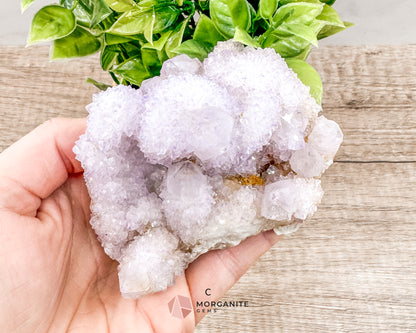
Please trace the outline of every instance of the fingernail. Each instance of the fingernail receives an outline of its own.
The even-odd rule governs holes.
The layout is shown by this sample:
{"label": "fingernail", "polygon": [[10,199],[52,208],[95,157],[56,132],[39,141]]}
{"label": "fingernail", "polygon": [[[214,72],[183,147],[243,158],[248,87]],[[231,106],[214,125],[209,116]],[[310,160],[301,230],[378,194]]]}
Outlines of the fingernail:
{"label": "fingernail", "polygon": [[278,227],[274,229],[273,230],[276,235],[285,235],[290,234],[298,230],[302,223],[303,222],[295,222],[288,225]]}

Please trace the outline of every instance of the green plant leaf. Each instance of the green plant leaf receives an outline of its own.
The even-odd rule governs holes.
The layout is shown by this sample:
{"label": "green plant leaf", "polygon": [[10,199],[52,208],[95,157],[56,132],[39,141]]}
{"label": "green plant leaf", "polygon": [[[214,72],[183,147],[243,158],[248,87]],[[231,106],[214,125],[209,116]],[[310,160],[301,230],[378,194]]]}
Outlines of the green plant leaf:
{"label": "green plant leaf", "polygon": [[21,13],[23,13],[34,1],[35,0],[21,0]]}
{"label": "green plant leaf", "polygon": [[279,38],[276,34],[276,31],[279,26],[287,20],[289,16],[293,13],[293,9],[292,11],[290,11],[284,16],[279,19],[279,21],[272,22],[272,25],[268,27],[264,33],[260,36],[259,37],[259,41],[261,45],[263,48],[270,47],[273,43],[277,42]]}
{"label": "green plant leaf", "polygon": [[153,33],[155,25],[156,17],[154,8],[152,8],[152,14],[150,22],[144,27],[144,31],[143,33],[146,40],[151,44],[153,44]]}
{"label": "green plant leaf", "polygon": [[295,2],[293,3],[289,3],[283,6],[278,9],[273,17],[273,22],[281,22],[283,19],[285,22],[296,21],[300,23],[308,25],[322,12],[324,4],[322,3]]}
{"label": "green plant leaf", "polygon": [[152,11],[148,9],[142,10],[144,9],[134,9],[122,14],[114,24],[107,32],[114,34],[125,35],[131,35],[143,33],[147,25],[149,25],[152,21]]}
{"label": "green plant leaf", "polygon": [[156,9],[153,13],[153,8],[140,8],[131,10],[122,14],[114,24],[107,32],[114,34],[125,35],[143,34],[144,32],[152,27],[152,32],[157,33],[161,32],[171,25],[175,23],[180,13],[180,11],[170,5]]}
{"label": "green plant leaf", "polygon": [[[272,47],[272,45],[276,43],[289,46],[290,45],[297,48],[301,45],[302,50],[306,47],[309,42],[317,46],[317,36],[321,29],[326,24],[318,20],[314,20],[309,25],[305,25],[296,21],[285,22],[269,33],[269,31],[267,38],[262,40],[262,47]],[[292,57],[297,56],[297,54],[293,54],[284,57]],[[294,43],[289,40],[294,38]],[[303,44],[299,38],[304,40]],[[282,55],[285,54],[283,51]]]}
{"label": "green plant leaf", "polygon": [[292,37],[279,40],[270,46],[272,48],[284,58],[290,58],[298,56],[304,52],[306,48],[310,47],[310,43],[303,38],[296,36],[292,36]]}
{"label": "green plant leaf", "polygon": [[201,42],[205,42],[213,45],[214,47],[218,41],[224,41],[225,39],[218,31],[215,25],[212,20],[208,17],[206,15],[202,14],[199,19],[197,24],[193,35],[193,39]]}
{"label": "green plant leaf", "polygon": [[104,91],[111,87],[111,85],[105,83],[99,82],[91,78],[88,78],[84,81],[87,83],[93,84],[94,86],[103,91]]}
{"label": "green plant leaf", "polygon": [[292,35],[300,37],[304,39],[310,43],[316,46],[318,45],[317,35],[317,31],[309,26],[302,24],[303,23],[291,22],[293,23],[283,24],[278,28],[278,32],[282,33],[283,35],[290,36]]}
{"label": "green plant leaf", "polygon": [[213,46],[209,44],[201,42],[192,39],[184,42],[174,51],[178,54],[185,54],[192,58],[197,58],[202,61],[205,59],[212,50]]}
{"label": "green plant leaf", "polygon": [[60,0],[59,3],[62,6],[66,8],[71,10],[74,7],[76,0]]}
{"label": "green plant leaf", "polygon": [[136,3],[132,0],[105,0],[105,1],[110,8],[117,12],[125,12],[134,9],[134,8],[136,5]]}
{"label": "green plant leaf", "polygon": [[166,60],[170,59],[169,58],[166,53],[165,49],[163,49],[160,51],[157,50],[159,61],[160,59],[161,63],[162,65]]}
{"label": "green plant leaf", "polygon": [[85,27],[90,27],[91,23],[92,16],[92,12],[90,12],[88,11],[77,2],[75,6],[72,11],[76,18],[77,22],[77,24],[81,25]]}
{"label": "green plant leaf", "polygon": [[316,101],[320,105],[322,101],[323,88],[321,79],[319,75],[313,67],[307,63],[301,60],[297,59],[287,59],[286,61],[289,67],[296,73],[298,77],[305,85],[310,87],[310,94]]}
{"label": "green plant leaf", "polygon": [[335,9],[334,9],[328,5],[325,4],[322,11],[316,18],[316,19],[324,22],[328,25],[336,26],[340,27],[345,28],[344,22],[341,19]]}
{"label": "green plant leaf", "polygon": [[178,18],[181,13],[181,10],[174,6],[166,6],[155,10],[155,22],[153,30],[154,33],[159,33],[172,26],[177,22]]}
{"label": "green plant leaf", "polygon": [[331,36],[340,32],[346,29],[346,28],[354,26],[354,24],[349,22],[344,21],[344,27],[335,26],[329,25],[324,26],[318,35],[318,40]]}
{"label": "green plant leaf", "polygon": [[165,46],[165,50],[168,57],[171,58],[177,55],[178,54],[175,50],[181,45],[183,39],[184,33],[189,21],[189,17],[180,25],[177,27],[168,39]]}
{"label": "green plant leaf", "polygon": [[118,56],[121,52],[120,48],[116,45],[109,45],[104,48],[101,52],[100,58],[100,62],[102,69],[107,71],[107,70],[111,69],[114,64],[116,64],[116,60]]}
{"label": "green plant leaf", "polygon": [[147,72],[152,76],[155,76],[160,75],[160,70],[162,66],[162,64],[159,58],[157,50],[153,49],[142,49],[141,56],[143,64],[146,68]]}
{"label": "green plant leaf", "polygon": [[136,58],[137,59],[129,59],[122,63],[113,70],[111,72],[119,76],[125,80],[136,85],[140,86],[143,80],[151,77],[151,76],[146,69],[141,60]]}
{"label": "green plant leaf", "polygon": [[105,33],[105,44],[108,45],[113,45],[117,44],[124,43],[134,40],[130,36],[112,35],[114,34]]}
{"label": "green plant leaf", "polygon": [[305,48],[301,53],[295,56],[290,58],[285,58],[288,59],[297,59],[305,61],[308,57],[312,49],[312,47],[310,44],[309,47]]}
{"label": "green plant leaf", "polygon": [[260,45],[258,41],[254,39],[244,30],[238,27],[237,27],[235,31],[234,40],[246,45],[256,48],[260,47]]}
{"label": "green plant leaf", "polygon": [[336,1],[337,0],[319,0],[322,2],[330,6],[334,4]]}
{"label": "green plant leaf", "polygon": [[[102,48],[100,58],[101,66],[110,73],[116,83],[139,85],[143,79],[157,75],[164,61],[182,53],[203,60],[218,42],[232,38],[250,47],[271,47],[285,58],[305,60],[309,54],[312,46],[317,44],[317,39],[321,39],[336,33],[352,25],[341,20],[338,14],[331,6],[336,0],[97,0],[58,0],[60,5],[48,6],[42,9],[33,20],[29,44],[45,41],[55,41],[51,50],[51,59],[58,59],[81,56],[93,53]],[[22,11],[27,8],[34,0],[21,0]]]}
{"label": "green plant leaf", "polygon": [[164,47],[172,33],[172,31],[168,31],[163,33],[162,33],[160,37],[157,41],[153,41],[153,43],[147,43],[142,46],[142,48],[152,49],[154,50],[161,51]]}
{"label": "green plant leaf", "polygon": [[51,55],[51,59],[54,60],[69,58],[81,57],[92,54],[98,51],[101,47],[101,43],[99,39],[83,28],[77,27],[71,34],[63,38],[55,40],[53,44]]}
{"label": "green plant leaf", "polygon": [[93,0],[92,5],[93,3],[93,10],[90,25],[90,27],[94,27],[101,22],[106,18],[113,13],[112,9],[108,6],[104,0]]}
{"label": "green plant leaf", "polygon": [[280,0],[260,0],[259,5],[259,13],[262,18],[266,20],[267,20],[271,19],[273,15],[276,11],[278,7],[279,1]]}
{"label": "green plant leaf", "polygon": [[130,42],[117,45],[119,46],[119,47],[123,52],[123,54],[124,60],[132,58],[136,58],[135,57],[140,59],[141,51],[141,47],[140,43],[138,43],[134,41],[135,42]]}
{"label": "green plant leaf", "polygon": [[71,11],[63,7],[56,5],[52,5],[41,8],[35,15],[33,19],[29,36],[28,45],[46,41],[50,41],[64,37],[70,34],[74,31],[76,23],[75,22],[75,17]]}
{"label": "green plant leaf", "polygon": [[301,2],[306,3],[322,4],[323,2],[319,0],[280,0],[279,3],[279,5],[280,7],[285,5],[289,3]]}
{"label": "green plant leaf", "polygon": [[105,33],[104,35],[105,37],[105,41],[106,45],[113,45],[122,43],[126,43],[132,41],[138,41],[142,43],[146,43],[146,41],[143,35],[130,35],[126,36],[120,35],[114,35],[109,33]]}
{"label": "green plant leaf", "polygon": [[231,38],[234,36],[236,27],[239,27],[244,30],[248,30],[251,25],[251,14],[249,5],[246,0],[210,0],[209,6],[210,12],[210,16],[218,30],[224,37]]}

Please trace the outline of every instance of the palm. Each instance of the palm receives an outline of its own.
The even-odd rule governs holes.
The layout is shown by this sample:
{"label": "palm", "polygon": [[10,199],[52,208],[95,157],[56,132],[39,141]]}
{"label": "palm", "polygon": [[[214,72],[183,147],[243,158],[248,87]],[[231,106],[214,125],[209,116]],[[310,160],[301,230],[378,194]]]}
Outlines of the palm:
{"label": "palm", "polygon": [[[21,216],[16,216],[14,220],[7,219],[9,223],[19,227],[14,230],[16,238],[9,234],[12,243],[7,248],[13,252],[8,255],[2,253],[7,260],[3,263],[2,271],[12,271],[18,264],[19,270],[12,282],[15,286],[14,291],[8,301],[10,308],[10,303],[21,311],[22,307],[31,315],[30,321],[19,327],[10,327],[12,331],[16,329],[29,332],[44,332],[48,329],[52,332],[62,332],[71,329],[82,332],[103,332],[107,331],[136,332],[138,327],[144,332],[153,331],[155,324],[151,322],[152,308],[144,306],[149,302],[149,298],[143,298],[138,301],[122,299],[118,288],[117,263],[106,256],[89,224],[89,197],[82,176],[71,177],[48,198],[42,201],[36,217],[25,219],[25,223],[20,223]],[[189,293],[183,279],[178,279],[179,283],[174,288],[181,289],[181,293]]]}
{"label": "palm", "polygon": [[[14,170],[13,165],[28,165],[27,161],[20,161],[31,157],[18,152],[32,139],[25,139],[5,151],[0,157],[0,189],[8,190],[8,197],[0,196],[0,255],[3,259],[0,269],[0,310],[0,326],[8,332],[61,332],[65,331],[84,332],[146,332],[191,332],[203,314],[188,315],[184,320],[171,317],[167,304],[177,294],[190,297],[194,303],[204,297],[203,292],[207,286],[213,287],[213,299],[219,298],[241,276],[254,260],[269,248],[277,240],[271,233],[259,235],[244,242],[235,248],[222,251],[214,251],[202,256],[187,268],[185,276],[178,277],[174,286],[165,291],[143,297],[138,300],[128,300],[121,297],[118,284],[117,263],[106,256],[90,225],[89,196],[82,176],[69,148],[73,145],[74,139],[70,138],[67,143],[59,143],[55,137],[52,147],[55,160],[39,166],[39,170]],[[60,165],[61,169],[50,170],[49,164]],[[33,151],[34,147],[28,147],[26,151]],[[55,128],[54,135],[60,132]],[[60,184],[56,189],[55,183]]]}

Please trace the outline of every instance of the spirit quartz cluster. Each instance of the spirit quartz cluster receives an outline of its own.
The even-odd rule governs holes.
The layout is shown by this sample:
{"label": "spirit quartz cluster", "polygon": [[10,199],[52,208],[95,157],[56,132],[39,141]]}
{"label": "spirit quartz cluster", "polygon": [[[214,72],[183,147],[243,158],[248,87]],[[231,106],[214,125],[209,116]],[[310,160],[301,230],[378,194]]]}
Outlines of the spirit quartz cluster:
{"label": "spirit quartz cluster", "polygon": [[317,115],[322,109],[309,94],[309,90],[274,50],[246,47],[234,41],[219,42],[214,50],[202,63],[185,55],[180,55],[163,63],[160,76],[145,80],[140,89],[119,85],[96,95],[87,109],[89,113],[86,133],[79,139],[74,150],[85,171],[84,175],[91,198],[91,224],[107,254],[119,262],[119,280],[123,297],[131,298],[166,289],[195,258],[211,249],[233,246],[249,236],[270,229],[283,233],[293,230],[315,212],[323,194],[319,177],[329,166],[342,141],[342,132],[335,122]]}

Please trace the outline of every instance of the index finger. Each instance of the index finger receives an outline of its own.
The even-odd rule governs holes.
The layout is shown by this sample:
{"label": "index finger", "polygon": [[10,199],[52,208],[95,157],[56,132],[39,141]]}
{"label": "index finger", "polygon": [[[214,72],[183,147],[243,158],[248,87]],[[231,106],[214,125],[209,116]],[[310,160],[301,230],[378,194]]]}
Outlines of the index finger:
{"label": "index finger", "polygon": [[17,200],[25,202],[27,207],[23,208],[33,216],[40,204],[40,200],[47,197],[67,180],[69,174],[82,172],[82,168],[79,162],[75,159],[75,155],[72,150],[75,142],[86,129],[86,119],[55,118],[44,123],[12,145],[0,154],[0,185],[7,186],[8,190],[5,198],[0,198],[2,204],[8,206]]}

